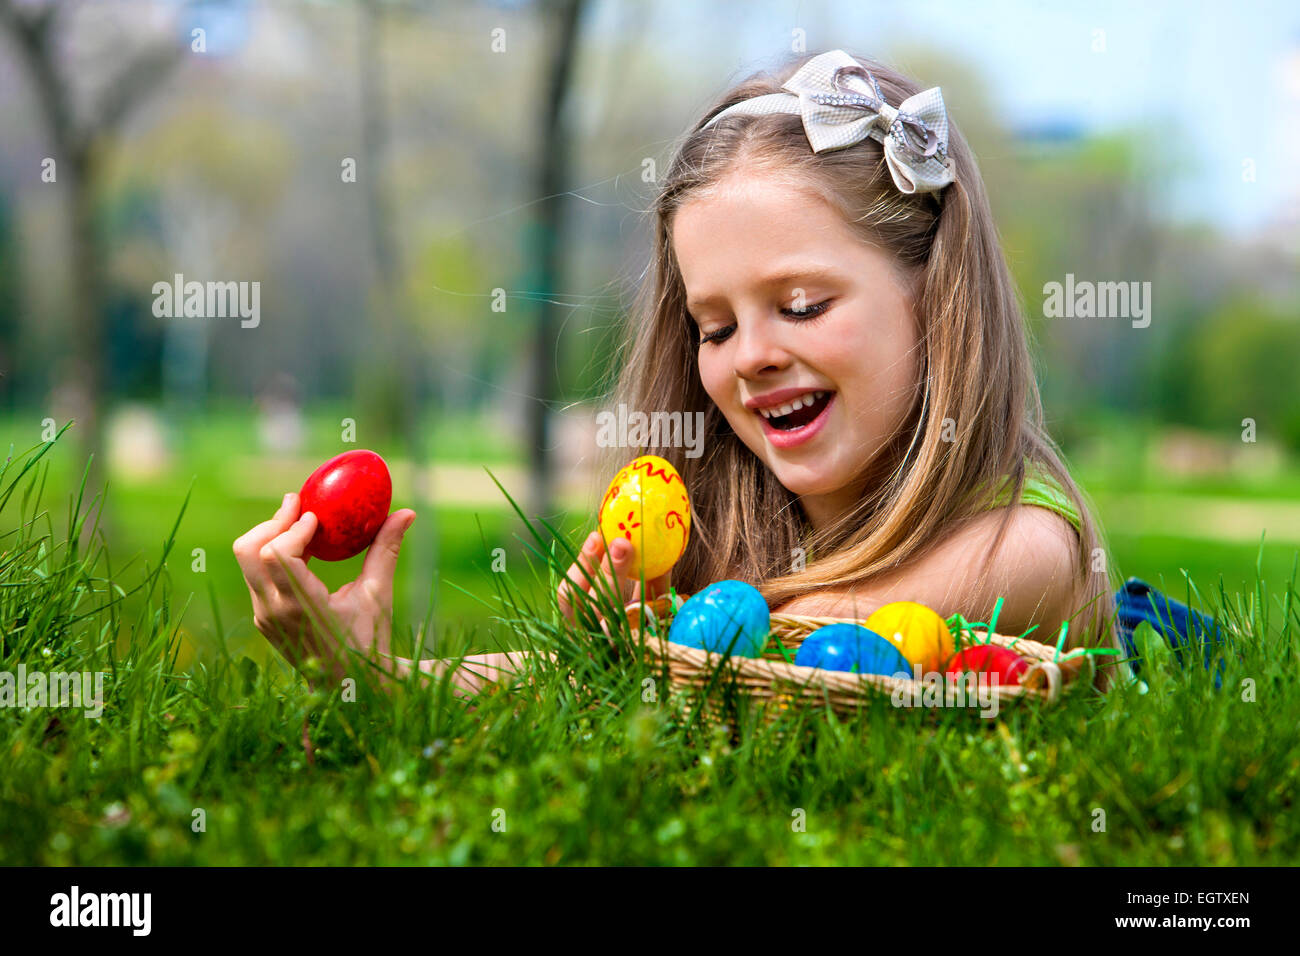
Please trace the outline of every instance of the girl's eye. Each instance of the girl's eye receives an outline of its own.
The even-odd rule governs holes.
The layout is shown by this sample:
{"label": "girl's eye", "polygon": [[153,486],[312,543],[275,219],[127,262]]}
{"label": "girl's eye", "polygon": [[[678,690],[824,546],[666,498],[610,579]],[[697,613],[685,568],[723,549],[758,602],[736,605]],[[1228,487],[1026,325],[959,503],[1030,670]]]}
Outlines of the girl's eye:
{"label": "girl's eye", "polygon": [[831,300],[827,300],[812,306],[809,306],[803,310],[787,309],[781,309],[782,313],[792,318],[799,319],[808,319],[817,317],[825,313],[829,306]]}
{"label": "girl's eye", "polygon": [[701,346],[707,343],[724,341],[727,338],[735,331],[736,325],[731,325],[716,330],[701,337],[700,342]]}
{"label": "girl's eye", "polygon": [[[827,300],[801,310],[789,309],[781,309],[782,314],[796,320],[807,320],[814,319],[824,314],[828,310],[831,300]],[[701,337],[699,342],[701,346],[709,342],[719,343],[726,340],[735,330],[736,326],[734,324],[719,329]]]}

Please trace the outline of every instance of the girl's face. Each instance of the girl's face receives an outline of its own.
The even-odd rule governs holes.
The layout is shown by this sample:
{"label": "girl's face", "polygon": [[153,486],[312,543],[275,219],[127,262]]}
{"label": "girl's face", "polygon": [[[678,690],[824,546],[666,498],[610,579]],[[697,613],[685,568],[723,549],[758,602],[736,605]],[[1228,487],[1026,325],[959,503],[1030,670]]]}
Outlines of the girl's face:
{"label": "girl's face", "polygon": [[688,309],[700,332],[698,363],[703,386],[739,437],[801,501],[815,527],[850,508],[862,494],[867,466],[900,427],[913,402],[917,381],[918,331],[907,290],[888,255],[864,243],[823,200],[765,177],[729,177],[714,194],[684,203],[672,224],[672,241],[686,289]]}

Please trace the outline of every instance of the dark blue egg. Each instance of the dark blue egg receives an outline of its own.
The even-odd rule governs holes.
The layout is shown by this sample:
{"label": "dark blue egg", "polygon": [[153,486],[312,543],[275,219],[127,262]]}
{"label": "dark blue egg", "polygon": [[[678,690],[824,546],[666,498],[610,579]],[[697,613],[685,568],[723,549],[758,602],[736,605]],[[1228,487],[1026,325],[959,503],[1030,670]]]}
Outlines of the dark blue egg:
{"label": "dark blue egg", "polygon": [[795,665],[859,673],[891,676],[900,673],[912,677],[912,667],[896,646],[872,630],[857,624],[839,623],[819,628],[807,637],[796,652]]}
{"label": "dark blue egg", "polygon": [[675,615],[669,633],[669,641],[713,652],[751,658],[760,656],[767,640],[770,628],[770,616],[766,601],[758,590],[748,583],[736,580],[724,580],[707,586],[685,602]]}

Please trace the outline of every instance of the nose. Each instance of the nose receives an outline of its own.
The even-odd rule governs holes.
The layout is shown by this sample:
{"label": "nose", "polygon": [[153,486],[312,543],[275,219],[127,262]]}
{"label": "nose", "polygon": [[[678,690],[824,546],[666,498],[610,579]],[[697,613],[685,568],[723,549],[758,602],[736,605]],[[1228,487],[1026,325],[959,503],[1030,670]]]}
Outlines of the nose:
{"label": "nose", "polygon": [[791,357],[780,341],[779,330],[772,321],[763,317],[758,317],[740,323],[735,333],[737,341],[733,356],[735,370],[740,377],[748,379],[758,378],[766,372],[779,371],[790,364]]}

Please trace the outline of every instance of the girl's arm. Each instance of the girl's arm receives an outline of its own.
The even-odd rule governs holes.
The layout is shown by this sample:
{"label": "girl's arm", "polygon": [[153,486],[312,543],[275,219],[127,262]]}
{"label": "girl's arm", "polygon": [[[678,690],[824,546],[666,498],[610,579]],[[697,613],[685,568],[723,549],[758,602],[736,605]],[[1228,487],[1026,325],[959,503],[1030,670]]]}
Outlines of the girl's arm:
{"label": "girl's arm", "polygon": [[440,677],[454,668],[451,678],[458,697],[467,698],[477,695],[490,683],[513,683],[522,678],[530,651],[513,651],[471,655],[458,660],[438,659],[434,658],[413,660],[391,655],[392,670],[381,670],[381,684],[386,690],[407,679],[417,665],[420,672]]}
{"label": "girl's arm", "polygon": [[1077,539],[1073,528],[1062,516],[1038,506],[1017,505],[1001,543],[993,545],[1006,509],[996,509],[973,518],[907,566],[864,585],[821,590],[797,597],[779,608],[780,613],[864,619],[881,606],[896,601],[913,601],[926,605],[945,618],[959,612],[971,620],[987,620],[999,596],[1004,600],[997,629],[1003,633],[1020,634],[1036,623],[1043,640],[1052,643],[1062,623],[1080,610],[1082,589],[1076,565]]}

